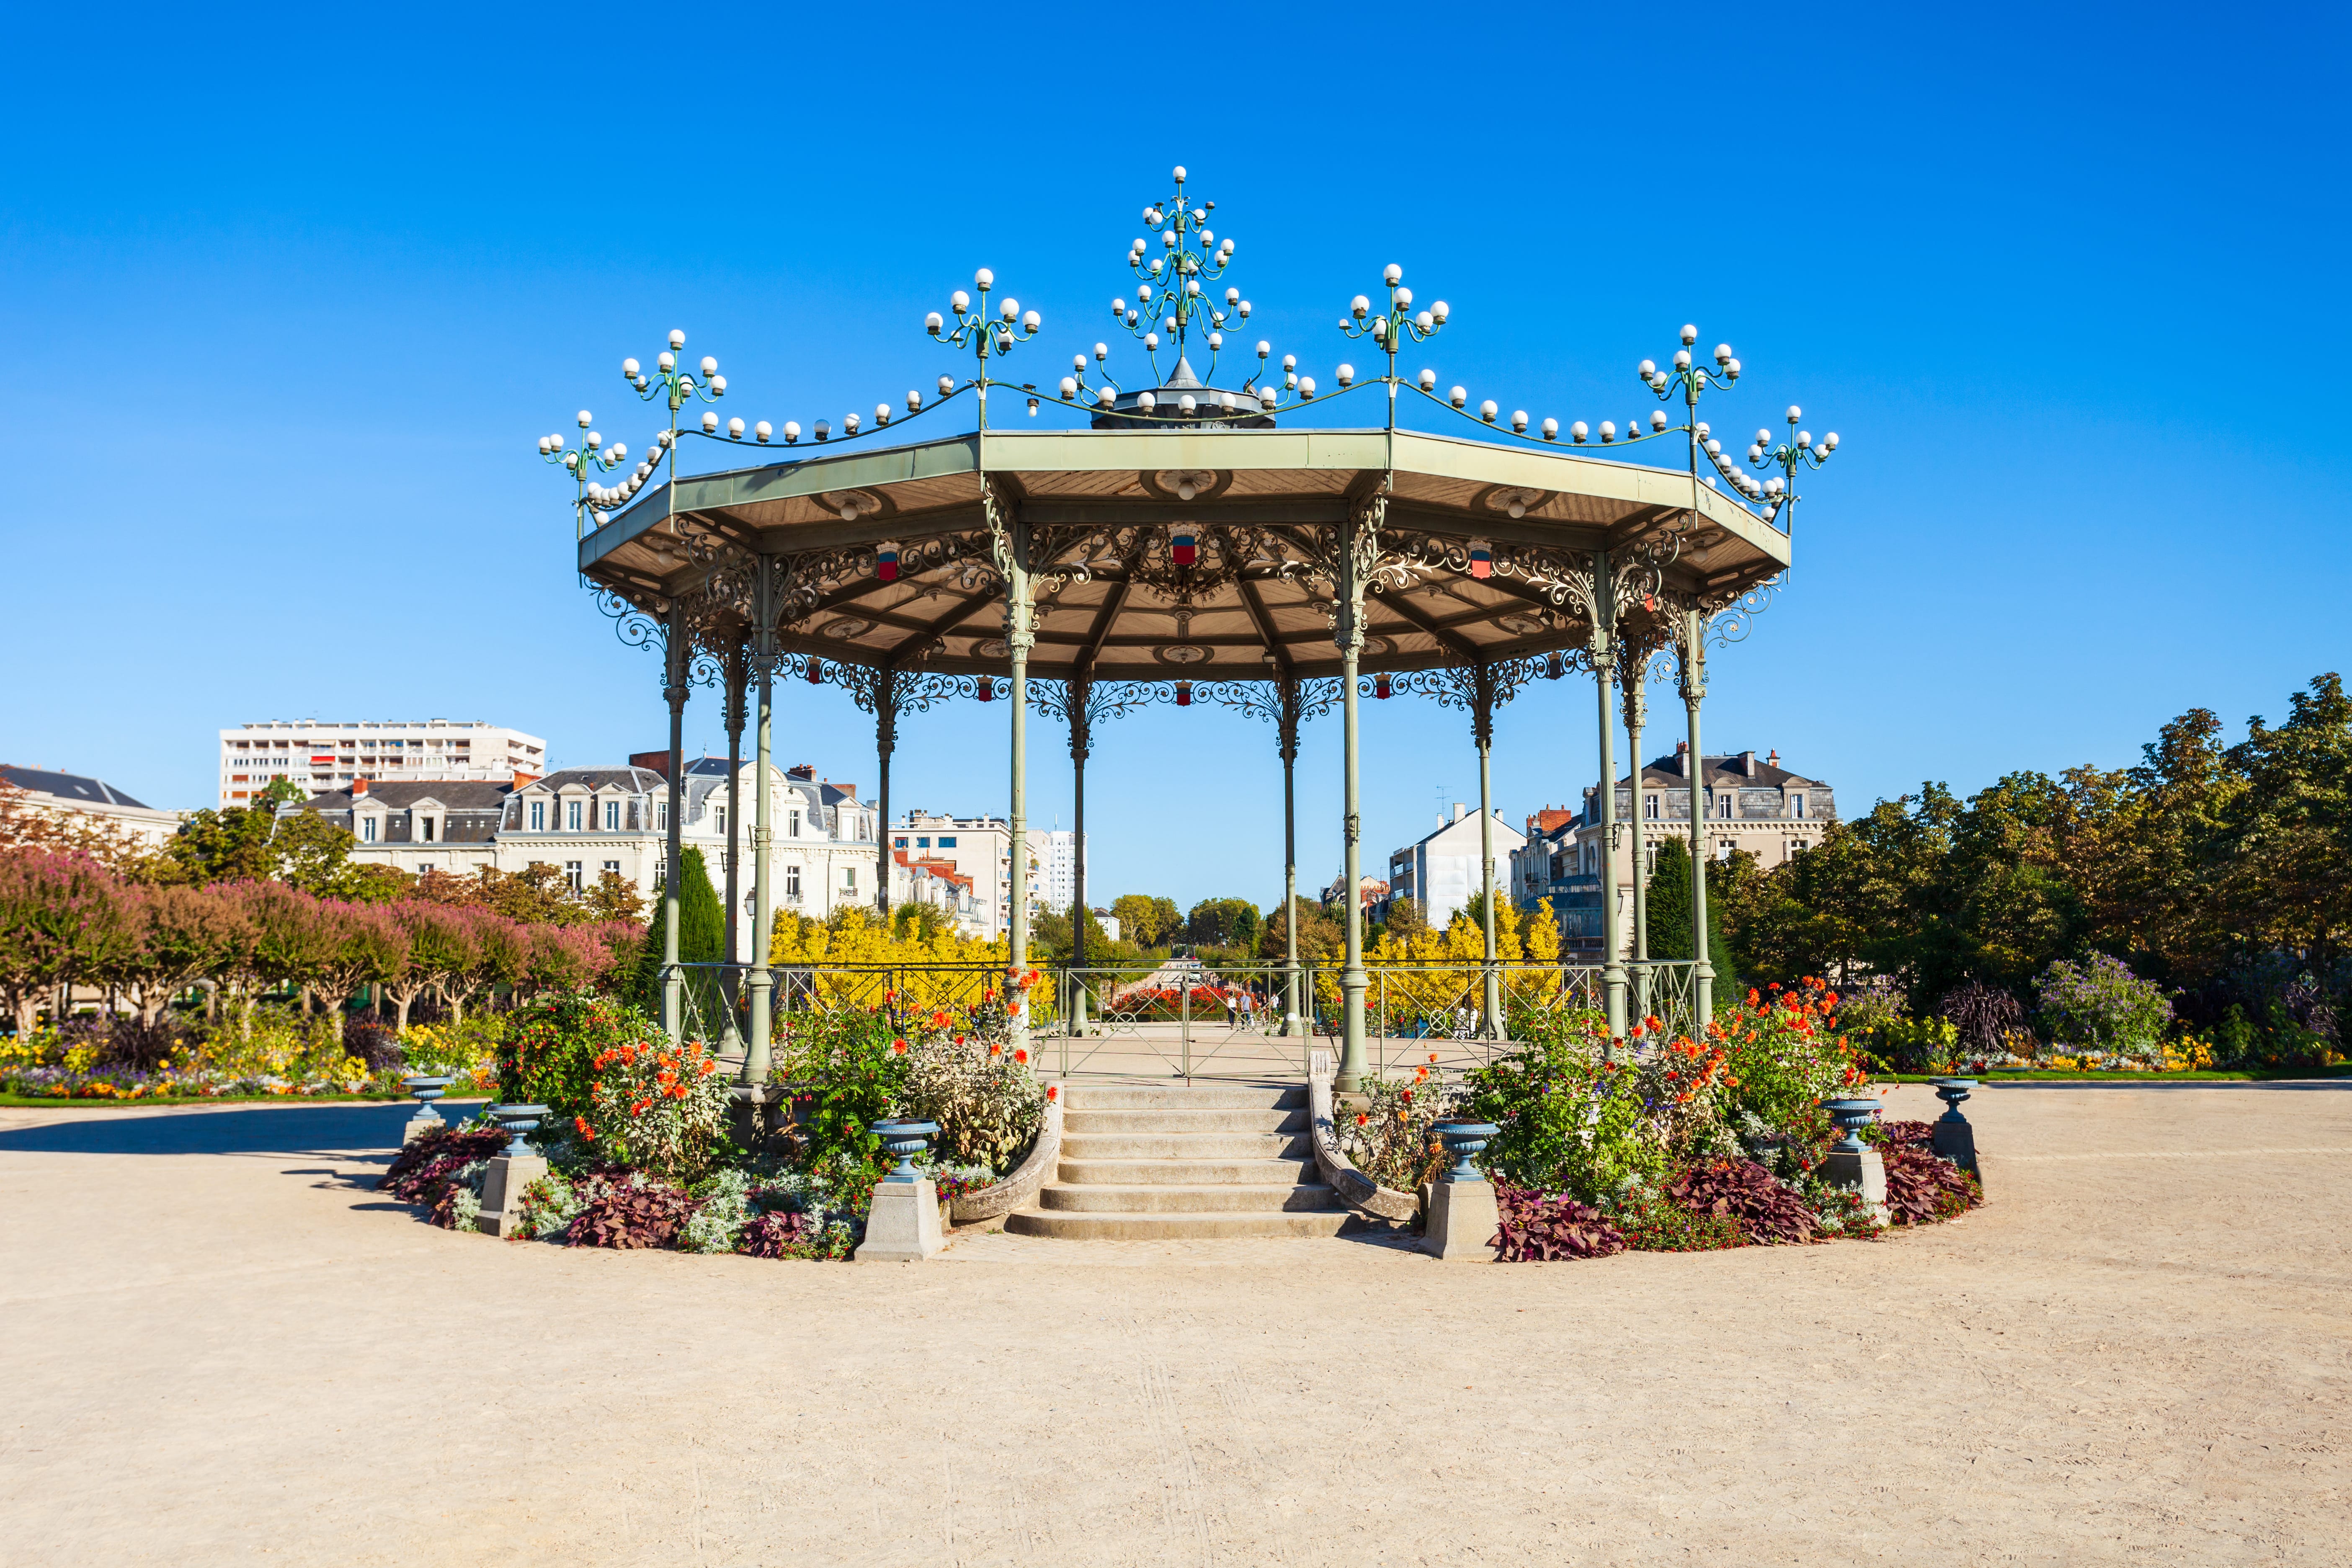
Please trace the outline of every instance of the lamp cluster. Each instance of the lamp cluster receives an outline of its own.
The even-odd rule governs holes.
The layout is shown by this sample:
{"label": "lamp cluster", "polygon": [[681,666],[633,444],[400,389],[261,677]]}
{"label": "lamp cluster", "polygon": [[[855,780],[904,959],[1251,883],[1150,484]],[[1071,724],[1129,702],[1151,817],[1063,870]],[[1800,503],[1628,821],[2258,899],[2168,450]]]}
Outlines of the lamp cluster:
{"label": "lamp cluster", "polygon": [[1233,258],[1237,242],[1229,235],[1220,241],[1207,225],[1216,203],[1188,204],[1184,190],[1188,172],[1180,164],[1172,170],[1175,190],[1172,201],[1148,204],[1141,216],[1144,226],[1158,236],[1160,255],[1151,255],[1152,244],[1139,236],[1131,242],[1126,262],[1138,281],[1133,300],[1115,296],[1110,303],[1114,321],[1141,342],[1157,372],[1156,353],[1163,342],[1182,360],[1200,315],[1208,316],[1207,343],[1213,374],[1215,354],[1223,349],[1223,327],[1247,321],[1253,308],[1234,286],[1225,289],[1222,309],[1209,300],[1203,288],[1221,279]]}

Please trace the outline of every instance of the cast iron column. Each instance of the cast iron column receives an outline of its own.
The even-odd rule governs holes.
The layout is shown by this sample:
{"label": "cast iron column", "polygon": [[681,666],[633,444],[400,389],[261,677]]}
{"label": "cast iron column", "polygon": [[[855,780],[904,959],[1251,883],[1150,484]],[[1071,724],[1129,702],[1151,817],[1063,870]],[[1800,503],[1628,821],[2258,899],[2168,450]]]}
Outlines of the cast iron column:
{"label": "cast iron column", "polygon": [[739,777],[740,769],[740,739],[744,725],[748,664],[747,648],[739,640],[727,655],[724,720],[729,738],[729,763],[727,803],[728,840],[725,871],[726,921],[724,960],[728,967],[730,995],[735,966],[739,963],[739,924],[743,915],[740,906],[739,878],[740,833]]}
{"label": "cast iron column", "polygon": [[1699,711],[1705,692],[1704,618],[1696,607],[1683,612],[1681,686],[1686,710],[1687,730],[1686,770],[1689,782],[1692,877],[1695,1012],[1695,1029],[1703,1030],[1713,1018],[1713,972],[1708,940],[1704,805],[1706,798]]}
{"label": "cast iron column", "polygon": [[1011,893],[1007,999],[1012,1043],[1024,1049],[1028,1046],[1030,1031],[1029,998],[1018,980],[1027,971],[1029,919],[1026,906],[1025,772],[1027,659],[1034,638],[1026,525],[990,484],[984,492],[998,535],[1000,561],[1007,584],[1006,635],[1011,668],[1010,800],[1008,856]]}
{"label": "cast iron column", "polygon": [[665,698],[669,708],[669,731],[663,954],[662,1024],[673,1045],[682,1039],[684,990],[680,963],[681,880],[683,794],[682,721],[688,693],[687,672],[689,651],[683,604],[673,598],[667,622]]}
{"label": "cast iron column", "polygon": [[1278,679],[1278,745],[1284,771],[1285,819],[1286,1014],[1282,1031],[1286,1037],[1301,1036],[1301,971],[1298,963],[1295,806],[1295,769],[1303,710],[1302,686],[1297,675],[1284,675]]}
{"label": "cast iron column", "polygon": [[1092,679],[1090,671],[1074,673],[1064,694],[1074,775],[1074,902],[1071,911],[1072,930],[1066,1032],[1074,1037],[1083,1034],[1086,1024],[1086,929],[1089,912],[1086,892],[1085,772],[1091,747],[1091,719]]}
{"label": "cast iron column", "polygon": [[1616,648],[1614,625],[1614,587],[1606,550],[1594,553],[1595,618],[1591,655],[1597,680],[1599,728],[1600,816],[1599,820],[1602,975],[1607,1025],[1612,1038],[1609,1049],[1612,1058],[1626,1028],[1625,994],[1626,973],[1621,954],[1614,854],[1618,834],[1615,800],[1612,697]]}
{"label": "cast iron column", "polygon": [[1643,778],[1642,735],[1646,716],[1644,687],[1648,665],[1647,645],[1619,657],[1618,674],[1623,691],[1623,710],[1629,742],[1629,765],[1633,782],[1630,805],[1632,818],[1626,833],[1632,846],[1629,859],[1632,898],[1632,948],[1634,1015],[1645,1019],[1652,1011],[1653,976],[1648,965],[1646,919],[1647,843]]}
{"label": "cast iron column", "polygon": [[1360,898],[1360,825],[1359,775],[1359,665],[1365,635],[1363,622],[1367,576],[1376,556],[1379,526],[1385,514],[1385,491],[1370,498],[1361,511],[1350,516],[1340,543],[1337,637],[1342,656],[1343,784],[1344,837],[1342,897],[1345,907],[1345,952],[1340,982],[1342,995],[1342,1051],[1334,1087],[1341,1092],[1358,1092],[1367,1067],[1364,1002],[1369,981],[1363,962]]}
{"label": "cast iron column", "polygon": [[1483,1004],[1486,1038],[1505,1038],[1501,1009],[1496,926],[1490,764],[1493,713],[1496,699],[1493,666],[1481,662],[1474,668],[1472,714],[1478,760],[1481,829],[1481,859],[1483,902]]}
{"label": "cast iron column", "polygon": [[759,581],[755,603],[759,616],[753,667],[756,681],[754,790],[752,948],[747,986],[751,1023],[741,1080],[749,1085],[764,1085],[772,1066],[772,1013],[771,868],[772,679],[776,664],[772,597],[772,563],[764,556],[758,561]]}
{"label": "cast iron column", "polygon": [[895,747],[898,699],[898,671],[886,668],[873,671],[873,692],[876,716],[879,780],[877,793],[877,905],[886,929],[891,910],[889,882],[893,863],[890,843],[890,767]]}

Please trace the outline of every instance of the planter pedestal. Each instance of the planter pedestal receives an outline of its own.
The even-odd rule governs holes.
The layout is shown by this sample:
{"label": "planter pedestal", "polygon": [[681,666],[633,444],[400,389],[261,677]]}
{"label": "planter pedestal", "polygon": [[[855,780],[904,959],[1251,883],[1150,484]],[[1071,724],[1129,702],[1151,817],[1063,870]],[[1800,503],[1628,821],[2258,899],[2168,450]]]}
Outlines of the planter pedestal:
{"label": "planter pedestal", "polygon": [[1857,1192],[1882,1222],[1885,1216],[1886,1184],[1883,1157],[1875,1149],[1865,1147],[1858,1152],[1832,1148],[1818,1169],[1822,1178],[1832,1184]]}
{"label": "planter pedestal", "polygon": [[1493,1186],[1486,1181],[1438,1181],[1429,1186],[1423,1249],[1441,1260],[1491,1261],[1495,1256],[1491,1245],[1499,1226],[1498,1206]]}
{"label": "planter pedestal", "polygon": [[887,1179],[877,1184],[864,1238],[854,1256],[855,1261],[924,1261],[937,1255],[944,1246],[935,1184],[927,1175],[909,1180]]}
{"label": "planter pedestal", "polygon": [[511,1237],[519,1233],[520,1202],[525,1189],[549,1171],[546,1160],[536,1154],[501,1154],[488,1161],[485,1173],[478,1230],[493,1237]]}

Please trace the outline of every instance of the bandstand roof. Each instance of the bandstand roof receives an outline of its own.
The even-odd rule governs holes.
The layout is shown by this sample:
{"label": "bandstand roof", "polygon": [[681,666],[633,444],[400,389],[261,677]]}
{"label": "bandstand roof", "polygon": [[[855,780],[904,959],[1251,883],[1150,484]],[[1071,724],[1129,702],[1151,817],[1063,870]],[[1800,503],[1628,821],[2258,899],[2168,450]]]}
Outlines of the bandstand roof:
{"label": "bandstand roof", "polygon": [[[1770,581],[1790,563],[1790,540],[1755,512],[1685,472],[1610,460],[1583,451],[1465,440],[1400,429],[1190,428],[985,431],[892,448],[824,451],[656,487],[579,542],[579,567],[588,579],[649,614],[683,600],[706,647],[748,629],[760,557],[769,558],[780,650],[882,667],[978,675],[1005,669],[1003,595],[984,490],[1026,528],[1040,616],[1029,672],[1048,679],[1240,679],[1338,674],[1332,609],[1345,523],[1383,495],[1361,667],[1370,672],[1455,666],[1584,647],[1591,631],[1595,552],[1610,552],[1619,629],[1637,637],[1684,605],[1719,606]],[[1197,538],[1197,562],[1180,567],[1172,545],[1183,532]],[[1491,573],[1473,572],[1473,541],[1490,550]],[[887,544],[898,550],[895,581],[877,568]]]}

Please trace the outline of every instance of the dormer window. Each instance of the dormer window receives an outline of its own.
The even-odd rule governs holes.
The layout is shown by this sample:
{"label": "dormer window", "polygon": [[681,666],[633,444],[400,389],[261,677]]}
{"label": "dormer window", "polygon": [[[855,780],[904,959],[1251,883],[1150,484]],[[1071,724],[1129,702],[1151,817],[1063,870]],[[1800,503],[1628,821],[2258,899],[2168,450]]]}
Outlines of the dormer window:
{"label": "dormer window", "polygon": [[1658,820],[1660,816],[1660,798],[1655,793],[1644,795],[1643,814],[1646,820]]}
{"label": "dormer window", "polygon": [[363,843],[373,843],[377,841],[378,830],[377,817],[367,816],[360,819],[360,841]]}
{"label": "dormer window", "polygon": [[620,825],[620,802],[616,799],[604,802],[604,830],[609,832],[618,831]]}
{"label": "dormer window", "polygon": [[1806,796],[1801,793],[1790,795],[1790,814],[1793,818],[1803,819],[1806,816]]}
{"label": "dormer window", "polygon": [[545,832],[546,823],[546,802],[542,800],[532,800],[529,805],[530,832]]}
{"label": "dormer window", "polygon": [[436,838],[436,819],[429,814],[423,814],[418,816],[418,842],[435,842]]}
{"label": "dormer window", "polygon": [[565,803],[566,810],[565,815],[566,831],[578,832],[583,829],[583,802],[574,799]]}

